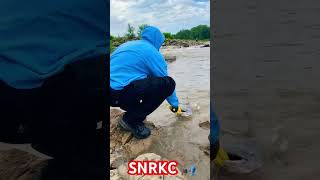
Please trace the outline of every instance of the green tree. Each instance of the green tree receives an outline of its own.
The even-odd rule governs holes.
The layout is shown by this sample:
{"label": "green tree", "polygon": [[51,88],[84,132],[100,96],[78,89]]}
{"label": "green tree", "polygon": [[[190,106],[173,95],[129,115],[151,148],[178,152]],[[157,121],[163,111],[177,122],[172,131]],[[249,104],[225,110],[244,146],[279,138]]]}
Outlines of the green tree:
{"label": "green tree", "polygon": [[139,26],[138,25],[138,29],[137,34],[139,38],[141,38],[141,34],[142,32],[145,28],[145,27],[149,26],[147,24],[143,24]]}
{"label": "green tree", "polygon": [[193,39],[197,39],[202,40],[211,38],[210,37],[210,27],[206,25],[201,25],[191,28],[191,38]]}
{"label": "green tree", "polygon": [[127,30],[126,37],[130,40],[134,39],[135,37],[135,28],[129,24],[128,25],[128,29]]}
{"label": "green tree", "polygon": [[174,37],[178,39],[184,39],[199,40],[203,40],[210,39],[210,27],[206,25],[197,25],[199,26],[194,27],[189,30],[182,30],[177,33]]}
{"label": "green tree", "polygon": [[191,31],[189,30],[182,30],[178,32],[175,36],[176,39],[191,39]]}
{"label": "green tree", "polygon": [[169,32],[164,32],[163,35],[164,35],[166,39],[174,39],[173,35]]}

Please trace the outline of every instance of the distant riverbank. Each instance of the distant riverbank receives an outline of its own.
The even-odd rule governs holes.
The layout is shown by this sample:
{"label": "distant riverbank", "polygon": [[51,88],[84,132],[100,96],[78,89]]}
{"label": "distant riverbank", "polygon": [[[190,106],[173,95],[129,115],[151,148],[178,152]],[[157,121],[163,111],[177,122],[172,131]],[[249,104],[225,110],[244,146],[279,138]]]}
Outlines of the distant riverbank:
{"label": "distant riverbank", "polygon": [[[180,48],[183,47],[197,46],[210,47],[210,41],[208,40],[191,40],[173,39],[167,39],[162,46],[164,48],[171,46],[178,47]],[[131,41],[126,38],[122,37],[117,37],[119,38],[113,38],[110,43],[111,50],[111,54],[112,53],[114,49],[115,49],[122,44],[128,41]],[[134,40],[138,40],[138,38],[134,38],[136,39],[131,39]]]}

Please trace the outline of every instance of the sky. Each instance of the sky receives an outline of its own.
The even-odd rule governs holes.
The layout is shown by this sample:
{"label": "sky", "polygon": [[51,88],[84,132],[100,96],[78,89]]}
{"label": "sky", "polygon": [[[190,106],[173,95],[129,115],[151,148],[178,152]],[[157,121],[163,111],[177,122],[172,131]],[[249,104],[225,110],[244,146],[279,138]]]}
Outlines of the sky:
{"label": "sky", "polygon": [[185,29],[189,29],[198,25],[203,24],[210,25],[210,0],[111,0],[110,13],[110,25],[111,35],[115,36],[120,35],[120,36],[124,35],[127,29],[128,23],[134,26],[137,30],[139,25],[144,24],[152,25],[158,27],[163,32],[170,32],[174,34],[180,30]]}

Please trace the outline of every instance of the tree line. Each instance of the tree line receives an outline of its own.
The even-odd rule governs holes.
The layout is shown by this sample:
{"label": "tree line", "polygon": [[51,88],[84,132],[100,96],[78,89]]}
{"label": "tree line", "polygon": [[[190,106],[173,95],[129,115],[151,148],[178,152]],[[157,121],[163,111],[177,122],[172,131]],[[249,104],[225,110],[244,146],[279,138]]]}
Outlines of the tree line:
{"label": "tree line", "polygon": [[[176,39],[195,40],[209,40],[210,38],[210,27],[207,25],[199,25],[190,29],[185,29],[181,30],[175,34],[173,34],[169,32],[165,32],[163,33],[166,39]],[[127,31],[124,37],[117,37],[120,38],[125,38],[129,40],[139,39],[143,30],[146,26],[149,26],[147,24],[143,24],[138,26],[137,31],[136,31],[135,27],[130,24],[128,24]],[[115,37],[111,35],[111,39],[115,39]]]}

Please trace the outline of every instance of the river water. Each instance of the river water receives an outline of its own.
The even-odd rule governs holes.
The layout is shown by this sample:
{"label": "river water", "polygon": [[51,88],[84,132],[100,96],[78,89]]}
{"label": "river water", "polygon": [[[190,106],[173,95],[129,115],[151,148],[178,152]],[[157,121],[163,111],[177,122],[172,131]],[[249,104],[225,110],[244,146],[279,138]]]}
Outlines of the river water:
{"label": "river water", "polygon": [[177,160],[179,163],[179,169],[189,168],[193,164],[195,165],[197,170],[195,176],[191,176],[190,173],[186,174],[188,179],[198,179],[205,180],[210,178],[210,173],[209,169],[210,165],[209,156],[205,155],[204,152],[199,149],[200,146],[205,146],[209,144],[208,137],[210,131],[199,127],[199,123],[202,122],[209,121],[210,85],[210,48],[190,47],[186,48],[170,48],[161,50],[163,53],[176,56],[176,61],[168,64],[169,75],[175,79],[177,95],[181,104],[185,105],[188,101],[192,107],[193,113],[191,117],[178,117],[166,108],[168,104],[166,101],[154,112],[147,118],[157,126],[163,127],[163,130],[158,139],[152,147],[151,152],[158,154],[167,159],[172,160]]}
{"label": "river water", "polygon": [[[244,141],[253,141],[259,150],[264,162],[261,173],[259,177],[239,176],[231,176],[220,178],[224,180],[255,180],[259,179],[272,180],[281,180],[320,179],[320,169],[318,156],[320,149],[320,110],[320,85],[319,81],[320,73],[320,29],[319,19],[320,11],[319,1],[301,1],[297,0],[283,1],[253,1],[216,1],[216,13],[213,26],[216,27],[215,44],[213,57],[215,65],[214,90],[215,107],[220,117],[221,127],[249,135],[245,137],[226,134],[221,136],[222,147],[232,144],[241,146]],[[248,117],[245,112],[250,113]]]}

